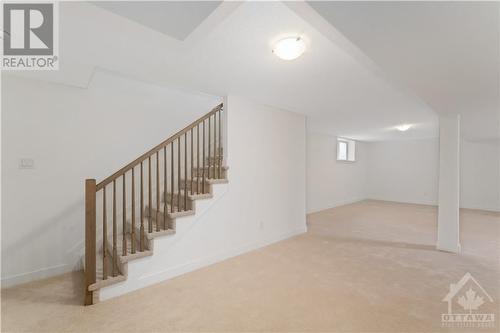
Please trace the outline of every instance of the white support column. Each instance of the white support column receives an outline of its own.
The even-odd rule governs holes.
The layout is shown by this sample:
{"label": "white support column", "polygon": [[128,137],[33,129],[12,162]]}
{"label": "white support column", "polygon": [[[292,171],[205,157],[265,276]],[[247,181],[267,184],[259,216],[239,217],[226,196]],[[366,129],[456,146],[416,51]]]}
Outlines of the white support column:
{"label": "white support column", "polygon": [[459,229],[460,178],[460,115],[446,115],[439,118],[440,153],[439,176],[438,218],[438,228],[437,249],[456,253],[460,252]]}

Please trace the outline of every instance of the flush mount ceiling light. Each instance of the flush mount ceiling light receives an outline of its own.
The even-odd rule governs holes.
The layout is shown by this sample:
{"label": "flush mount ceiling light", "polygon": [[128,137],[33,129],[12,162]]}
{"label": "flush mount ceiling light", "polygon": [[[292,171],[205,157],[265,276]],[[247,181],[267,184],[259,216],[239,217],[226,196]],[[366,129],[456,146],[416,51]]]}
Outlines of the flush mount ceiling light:
{"label": "flush mount ceiling light", "polygon": [[408,124],[401,124],[403,125],[396,126],[396,129],[402,132],[406,131],[412,127],[412,125]]}
{"label": "flush mount ceiling light", "polygon": [[297,58],[304,53],[306,46],[303,40],[299,37],[290,37],[279,40],[274,46],[273,51],[274,55],[275,54],[280,58],[284,60],[292,60]]}

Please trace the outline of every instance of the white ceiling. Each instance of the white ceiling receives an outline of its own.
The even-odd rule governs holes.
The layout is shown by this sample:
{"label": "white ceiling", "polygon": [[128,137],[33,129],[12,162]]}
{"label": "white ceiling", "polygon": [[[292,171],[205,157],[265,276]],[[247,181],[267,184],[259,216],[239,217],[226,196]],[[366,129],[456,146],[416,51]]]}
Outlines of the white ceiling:
{"label": "white ceiling", "polygon": [[458,113],[462,115],[462,128],[464,136],[478,140],[485,140],[499,137],[498,121],[499,117],[500,29],[500,6],[497,2],[327,2],[309,2],[317,12],[355,44],[370,58],[374,61],[395,81],[408,87],[419,96],[438,113]]}
{"label": "white ceiling", "polygon": [[[320,15],[305,3],[257,2],[223,2],[199,24],[191,22],[188,34],[180,38],[176,27],[151,28],[137,22],[88,3],[63,1],[60,5],[60,26],[61,68],[60,72],[15,73],[84,87],[91,79],[92,69],[97,66],[148,82],[219,95],[233,94],[242,95],[262,103],[307,115],[309,130],[366,140],[383,140],[437,137],[437,115],[433,110],[451,112],[466,104],[477,109],[478,115],[488,114],[494,93],[483,94],[482,89],[493,92],[495,68],[489,66],[491,56],[472,55],[490,50],[491,46],[482,47],[493,37],[475,36],[465,28],[456,30],[463,35],[472,49],[466,50],[454,35],[455,30],[449,27],[445,29],[434,26],[440,16],[447,23],[448,10],[436,10],[428,2],[420,3],[422,8],[400,13],[400,19],[391,8],[391,3],[381,3],[381,8],[357,18],[356,4],[344,4],[342,18],[334,17],[331,8]],[[274,40],[291,34],[301,34],[308,45],[306,53],[295,61],[282,61],[271,53]],[[393,128],[402,123],[412,123],[416,126],[403,134]],[[438,50],[450,48],[459,54],[455,57],[445,57]],[[461,14],[465,25],[473,18],[466,11]],[[405,33],[406,21],[412,22],[413,29]],[[469,133],[482,134],[481,128],[476,126]],[[371,15],[379,15],[381,19],[371,22]],[[437,29],[435,38],[427,25]],[[145,11],[140,16],[146,19],[149,14]],[[469,77],[474,84],[462,82]],[[481,109],[481,101],[490,106]],[[425,41],[433,38],[437,39],[430,44]],[[385,53],[390,60],[382,62]],[[344,39],[337,29],[349,38]],[[351,32],[358,25],[360,31]],[[373,32],[370,39],[368,26]]]}
{"label": "white ceiling", "polygon": [[205,19],[220,5],[221,1],[94,1],[93,4],[109,11],[115,14],[122,16],[179,40],[183,40]]}
{"label": "white ceiling", "polygon": [[[407,137],[436,137],[435,114],[426,105],[394,88],[365,68],[341,48],[333,43],[286,6],[278,2],[247,2],[240,6],[192,49],[185,59],[186,84],[196,82],[198,89],[221,94],[231,93],[241,95],[247,95],[260,102],[308,115],[308,129],[365,140],[377,140]],[[295,61],[289,62],[281,60],[271,53],[273,41],[290,34],[301,34],[308,45],[306,53]],[[407,122],[415,124],[415,128],[404,135],[394,129],[396,125]],[[225,50],[223,55],[219,50]]]}

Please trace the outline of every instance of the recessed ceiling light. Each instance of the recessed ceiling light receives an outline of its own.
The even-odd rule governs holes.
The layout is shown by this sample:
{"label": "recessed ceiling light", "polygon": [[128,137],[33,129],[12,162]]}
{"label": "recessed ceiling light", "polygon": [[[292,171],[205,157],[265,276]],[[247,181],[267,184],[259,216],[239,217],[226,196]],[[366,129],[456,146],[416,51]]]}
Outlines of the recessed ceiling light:
{"label": "recessed ceiling light", "polygon": [[275,45],[273,49],[273,53],[277,55],[280,58],[284,60],[292,60],[297,58],[304,53],[306,46],[303,40],[299,37],[288,37],[290,38],[285,38],[278,41]]}
{"label": "recessed ceiling light", "polygon": [[408,124],[401,124],[403,125],[396,126],[396,129],[403,132],[406,131],[412,127],[412,125]]}

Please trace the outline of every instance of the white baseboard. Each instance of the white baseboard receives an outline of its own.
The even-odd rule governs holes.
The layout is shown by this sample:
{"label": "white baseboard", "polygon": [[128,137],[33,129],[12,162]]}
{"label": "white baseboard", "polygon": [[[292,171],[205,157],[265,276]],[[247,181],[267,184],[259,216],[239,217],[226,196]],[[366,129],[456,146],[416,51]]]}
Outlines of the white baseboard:
{"label": "white baseboard", "polygon": [[334,208],[362,201],[366,200],[366,198],[350,198],[352,199],[348,199],[335,202],[329,205],[325,206],[321,208],[312,209],[307,211],[307,214],[310,214],[318,212],[325,210]]}
{"label": "white baseboard", "polygon": [[394,198],[374,197],[370,197],[366,199],[369,200],[384,201],[391,202],[409,204],[423,205],[432,206],[437,206],[437,202],[436,201],[428,200],[399,200],[401,199],[395,200]]}
{"label": "white baseboard", "polygon": [[198,259],[160,271],[150,274],[141,276],[138,280],[133,281],[127,286],[127,281],[101,289],[99,298],[102,301],[116,297],[126,293],[176,277],[202,268],[231,258],[275,243],[306,232],[308,227],[304,227],[279,235],[267,238],[268,239],[250,243],[240,247],[227,250],[202,258]]}
{"label": "white baseboard", "polygon": [[62,274],[69,272],[73,270],[71,265],[65,264],[59,264],[51,267],[43,268],[33,271],[14,275],[1,278],[1,288],[6,288],[11,287],[16,285],[33,281],[50,277]]}
{"label": "white baseboard", "polygon": [[437,247],[436,245],[437,250],[447,252],[453,253],[457,253],[457,254],[461,252],[461,244],[457,244],[457,246],[455,247],[451,247],[443,246],[438,244]]}
{"label": "white baseboard", "polygon": [[500,209],[490,208],[492,207],[483,208],[485,207],[471,206],[462,206],[459,208],[464,209],[476,211],[491,213],[496,213],[496,214],[500,213]]}
{"label": "white baseboard", "polygon": [[[433,201],[411,200],[393,200],[385,198],[375,198],[371,197],[366,199],[368,200],[383,201],[390,202],[407,204],[424,205],[429,206],[438,207],[438,203]],[[500,210],[498,209],[493,208],[489,207],[469,206],[460,205],[460,209],[472,210],[481,212],[492,213],[500,213]]]}
{"label": "white baseboard", "polygon": [[219,252],[219,253],[203,258],[198,259],[184,264],[169,268],[169,269],[145,276],[141,280],[146,280],[160,276],[169,275],[173,274],[175,276],[189,272],[218,262],[223,261],[242,254],[267,246],[303,233],[307,232],[307,228],[305,227],[274,237],[271,237],[265,240],[251,243],[238,248]]}

